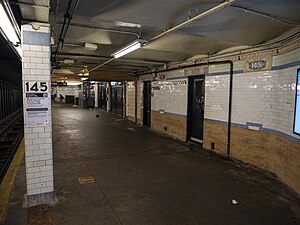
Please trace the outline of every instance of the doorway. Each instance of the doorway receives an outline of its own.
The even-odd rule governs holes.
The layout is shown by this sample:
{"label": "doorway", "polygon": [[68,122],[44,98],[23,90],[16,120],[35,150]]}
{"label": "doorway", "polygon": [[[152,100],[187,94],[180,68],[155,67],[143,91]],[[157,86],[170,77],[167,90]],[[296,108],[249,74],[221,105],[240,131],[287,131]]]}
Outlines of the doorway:
{"label": "doorway", "polygon": [[151,81],[145,81],[144,84],[143,94],[144,98],[143,105],[143,124],[146,126],[151,127]]}
{"label": "doorway", "polygon": [[121,82],[114,82],[114,85],[112,85],[111,96],[111,112],[112,112],[118,115],[123,116],[123,83]]}
{"label": "doorway", "polygon": [[205,85],[205,81],[204,77],[200,76],[197,76],[193,77],[189,77],[189,88],[188,117],[188,126],[187,137],[188,141],[192,141],[201,144],[203,143],[203,133],[204,115]]}
{"label": "doorway", "polygon": [[107,109],[107,92],[106,83],[99,83],[98,88],[98,100],[99,108],[105,110]]}

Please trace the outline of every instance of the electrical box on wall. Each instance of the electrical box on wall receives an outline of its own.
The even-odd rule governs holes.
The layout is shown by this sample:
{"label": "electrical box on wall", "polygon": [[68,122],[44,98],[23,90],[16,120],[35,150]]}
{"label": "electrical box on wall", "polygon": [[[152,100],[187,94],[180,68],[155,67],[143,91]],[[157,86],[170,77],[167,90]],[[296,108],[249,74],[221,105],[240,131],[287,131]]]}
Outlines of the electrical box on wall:
{"label": "electrical box on wall", "polygon": [[296,86],[295,91],[296,91],[295,102],[294,119],[294,128],[293,132],[299,135],[300,135],[300,69],[298,69],[297,74]]}

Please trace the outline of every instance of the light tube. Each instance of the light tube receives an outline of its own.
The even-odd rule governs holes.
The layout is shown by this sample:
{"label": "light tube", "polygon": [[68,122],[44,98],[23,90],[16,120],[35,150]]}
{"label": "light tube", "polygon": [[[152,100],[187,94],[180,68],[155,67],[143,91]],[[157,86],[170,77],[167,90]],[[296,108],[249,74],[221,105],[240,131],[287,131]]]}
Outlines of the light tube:
{"label": "light tube", "polygon": [[111,55],[116,59],[119,58],[125,55],[138,49],[142,47],[148,43],[148,41],[141,39],[139,39],[135,41],[124,47],[115,53]]}
{"label": "light tube", "polygon": [[21,53],[20,40],[9,17],[2,4],[0,2],[0,27],[2,31],[6,37],[13,45],[16,50],[21,57]]}

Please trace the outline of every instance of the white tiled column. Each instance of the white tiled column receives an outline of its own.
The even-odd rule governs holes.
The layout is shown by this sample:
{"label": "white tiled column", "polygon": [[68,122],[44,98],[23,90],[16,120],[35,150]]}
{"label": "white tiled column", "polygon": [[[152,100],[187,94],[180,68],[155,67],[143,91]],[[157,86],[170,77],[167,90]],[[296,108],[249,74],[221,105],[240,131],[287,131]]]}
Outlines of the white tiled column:
{"label": "white tiled column", "polygon": [[[22,48],[23,52],[22,61],[23,100],[24,107],[25,153],[26,172],[27,194],[26,202],[28,206],[49,203],[55,200],[54,190],[53,167],[52,136],[51,103],[51,85],[50,62],[50,28],[46,23],[45,26],[39,25],[38,27],[27,24],[28,25],[22,25]],[[35,94],[43,92],[42,93],[45,97],[45,110],[49,112],[44,115],[44,122],[39,121],[38,118],[29,118],[28,109],[29,105],[27,97],[28,91]],[[37,82],[38,86],[38,90],[30,90],[26,85],[27,82],[31,85]],[[47,84],[47,90],[41,86],[41,83]]]}

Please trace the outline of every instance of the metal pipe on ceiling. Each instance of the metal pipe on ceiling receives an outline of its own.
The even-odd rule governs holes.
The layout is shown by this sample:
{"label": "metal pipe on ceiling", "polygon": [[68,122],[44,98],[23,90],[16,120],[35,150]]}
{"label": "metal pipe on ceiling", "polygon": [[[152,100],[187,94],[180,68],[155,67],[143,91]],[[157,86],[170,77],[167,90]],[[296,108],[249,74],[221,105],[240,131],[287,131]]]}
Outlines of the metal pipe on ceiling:
{"label": "metal pipe on ceiling", "polygon": [[91,72],[105,65],[114,60],[114,58],[112,58],[99,65],[95,67],[88,71]]}
{"label": "metal pipe on ceiling", "polygon": [[[222,3],[218,4],[218,5],[199,14],[171,28],[152,38],[151,38],[149,42],[152,42],[171,32],[175,31],[196,21],[211,14],[219,11],[231,5],[238,0],[227,0]],[[110,62],[114,60],[114,58],[111,58],[106,62],[91,69],[89,70],[92,71],[93,71]]]}
{"label": "metal pipe on ceiling", "polygon": [[[281,40],[277,40],[275,41],[257,45],[245,48],[240,50],[236,50],[223,53],[218,53],[211,55],[210,56],[211,59],[217,60],[221,58],[228,57],[235,57],[244,54],[252,54],[258,52],[264,51],[277,49],[283,45],[288,42],[294,41],[300,38],[300,31],[297,32]],[[194,61],[201,61],[204,59],[195,59],[192,61],[193,60],[187,61],[184,62],[187,64],[189,64],[193,62]],[[174,66],[179,64],[182,62],[173,62],[171,66],[174,65]]]}
{"label": "metal pipe on ceiling", "polygon": [[[100,59],[106,60],[111,58],[108,57],[93,55],[81,54],[77,53],[73,53],[61,52],[60,55],[72,58],[80,57],[85,58],[92,58],[102,60]],[[131,63],[141,63],[150,64],[159,65],[163,65],[167,64],[165,62],[149,61],[134,59],[126,59],[122,58],[124,59],[119,59],[119,61],[121,61]],[[95,64],[94,62],[93,64]]]}
{"label": "metal pipe on ceiling", "polygon": [[233,4],[237,0],[227,0],[220,4],[219,4],[216,6],[197,15],[175,26],[154,37],[152,39],[151,38],[149,42],[151,42],[162,37],[163,36],[171,32],[175,31],[196,21],[211,14],[219,11]]}
{"label": "metal pipe on ceiling", "polygon": [[264,13],[251,9],[235,5],[234,6],[230,6],[232,7],[247,12],[264,17],[269,19],[274,20],[278,22],[286,24],[290,26],[299,26],[299,23],[293,22],[294,21],[289,21],[286,19],[280,18]]}
{"label": "metal pipe on ceiling", "polygon": [[55,7],[56,7],[55,10],[54,20],[53,21],[52,32],[54,32],[54,27],[57,22],[57,17],[59,12],[60,0],[56,0]]}
{"label": "metal pipe on ceiling", "polygon": [[75,2],[73,8],[71,9],[72,4],[73,0],[69,0],[68,2],[68,6],[66,12],[64,16],[64,21],[60,34],[58,42],[55,53],[55,62],[57,61],[59,53],[63,46],[65,37],[69,27],[71,21],[77,7],[79,3],[79,0],[75,0]]}
{"label": "metal pipe on ceiling", "polygon": [[[80,25],[74,23],[70,23],[70,26],[73,27],[77,27],[86,28],[98,30],[110,32],[114,33],[118,33],[132,35],[137,36],[135,37],[140,38],[140,35],[138,33],[127,31],[118,30],[105,28],[101,28],[92,26]],[[57,25],[62,25],[62,23],[58,23]]]}

